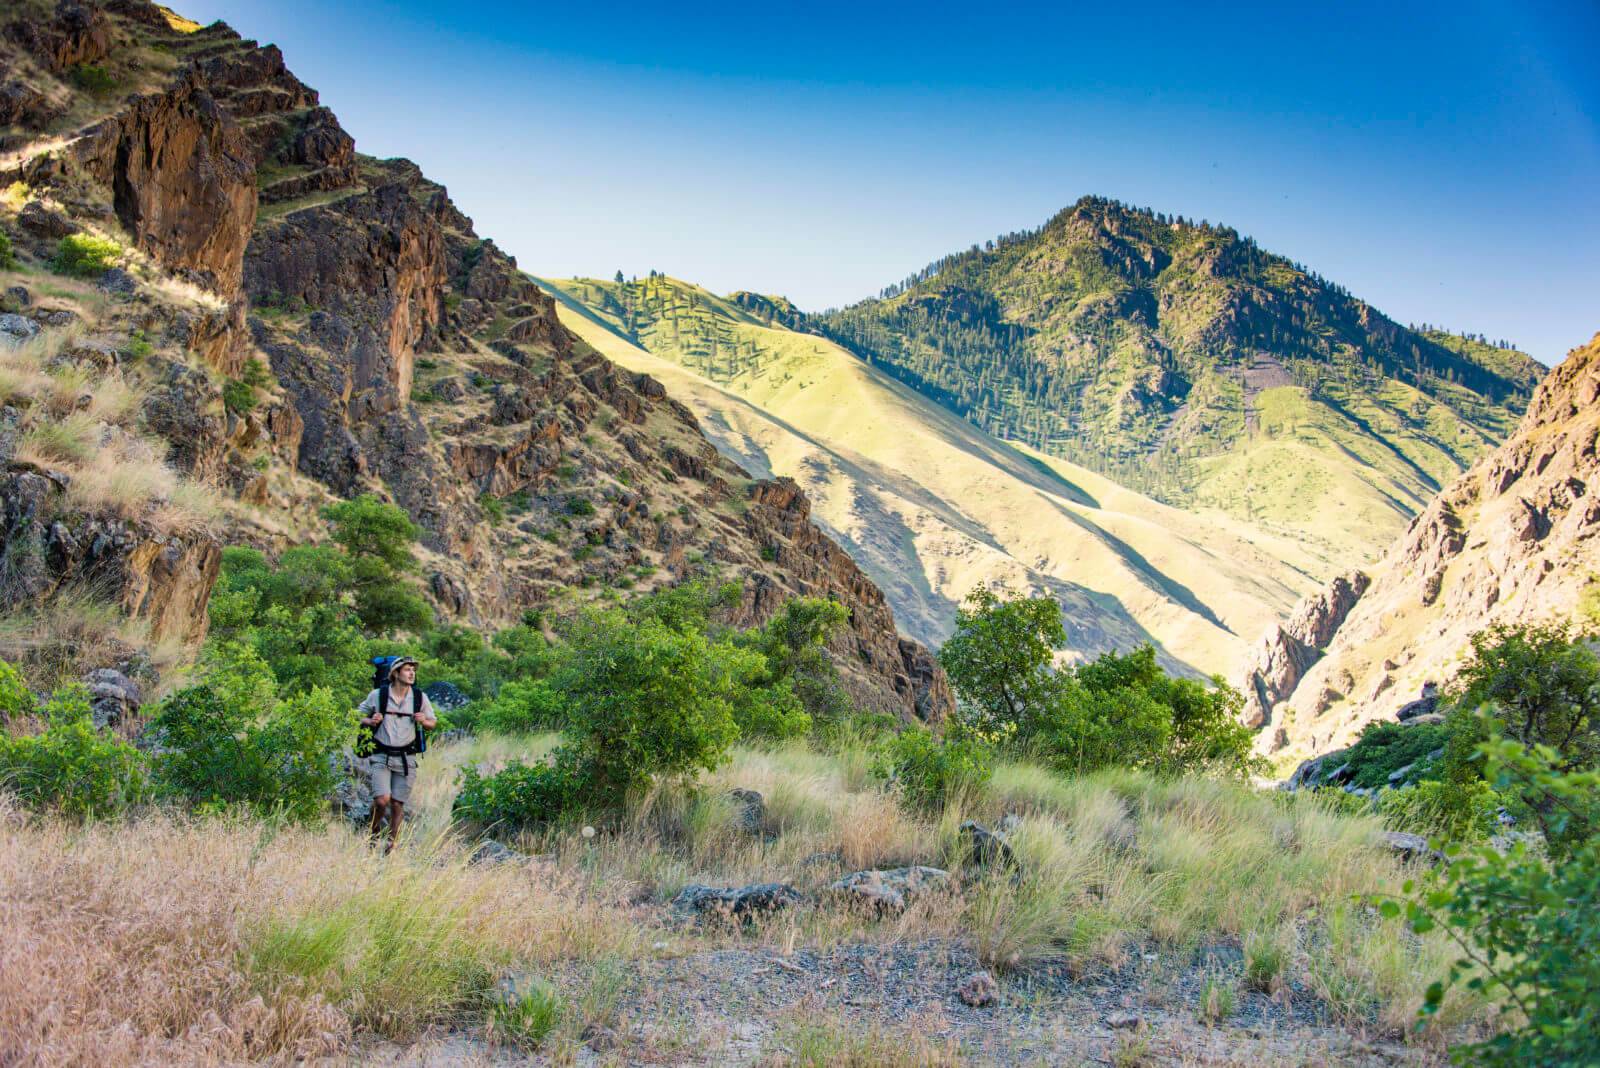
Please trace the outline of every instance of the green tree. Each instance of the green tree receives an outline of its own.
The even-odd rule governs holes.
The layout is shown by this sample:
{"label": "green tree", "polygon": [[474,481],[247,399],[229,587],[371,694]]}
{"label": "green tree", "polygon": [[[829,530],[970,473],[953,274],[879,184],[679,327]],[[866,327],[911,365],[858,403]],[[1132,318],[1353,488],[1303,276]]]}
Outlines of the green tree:
{"label": "green tree", "polygon": [[41,710],[46,726],[38,734],[14,735],[0,730],[0,786],[12,791],[24,805],[34,809],[53,811],[72,818],[112,815],[145,798],[148,778],[144,754],[108,731],[94,727],[87,690],[75,683],[54,691]]}
{"label": "green tree", "polygon": [[1600,662],[1567,626],[1555,625],[1497,625],[1472,636],[1473,655],[1461,671],[1456,682],[1456,703],[1463,708],[1489,707],[1501,733],[1525,745],[1547,745],[1559,753],[1566,768],[1592,768],[1600,761]]}
{"label": "green tree", "polygon": [[1057,685],[1051,666],[1054,652],[1066,643],[1058,602],[1048,598],[1026,598],[1004,601],[986,587],[975,588],[958,611],[955,630],[938,655],[962,704],[965,719],[987,731],[1027,730],[1029,722],[1043,714],[1056,697]]}
{"label": "green tree", "polygon": [[403,510],[368,493],[356,498],[324,507],[323,516],[330,521],[332,539],[345,550],[350,560],[355,612],[365,630],[371,634],[389,634],[399,631],[421,632],[432,624],[433,614],[426,601],[405,578],[418,569],[411,546],[420,532]]}

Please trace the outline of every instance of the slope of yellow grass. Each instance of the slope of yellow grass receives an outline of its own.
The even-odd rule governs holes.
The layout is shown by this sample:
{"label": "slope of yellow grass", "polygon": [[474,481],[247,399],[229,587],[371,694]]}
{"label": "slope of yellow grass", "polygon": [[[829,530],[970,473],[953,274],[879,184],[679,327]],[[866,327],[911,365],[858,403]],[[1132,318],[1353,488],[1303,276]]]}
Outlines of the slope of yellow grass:
{"label": "slope of yellow grass", "polygon": [[903,629],[936,644],[950,632],[957,603],[975,585],[997,583],[1062,600],[1074,654],[1082,656],[1153,640],[1172,662],[1205,672],[1231,672],[1249,641],[1341,563],[1302,549],[1296,542],[1214,512],[1187,512],[1162,505],[1073,464],[1020,449],[986,434],[825,339],[763,324],[738,307],[707,292],[669,279],[693,296],[697,312],[722,317],[725,336],[762,354],[754,366],[718,383],[679,364],[665,329],[647,337],[661,352],[649,353],[632,342],[616,317],[584,302],[586,283],[540,282],[559,298],[562,322],[622,366],[654,375],[694,410],[717,447],[757,474],[793,476],[811,497],[818,520],[839,538],[889,597]]}

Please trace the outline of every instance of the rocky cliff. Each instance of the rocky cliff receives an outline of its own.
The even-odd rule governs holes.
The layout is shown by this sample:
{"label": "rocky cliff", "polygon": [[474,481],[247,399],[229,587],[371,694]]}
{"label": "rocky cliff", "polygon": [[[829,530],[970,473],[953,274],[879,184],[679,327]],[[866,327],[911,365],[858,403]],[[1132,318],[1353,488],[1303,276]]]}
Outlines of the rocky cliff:
{"label": "rocky cliff", "polygon": [[1473,633],[1493,624],[1573,619],[1584,590],[1600,568],[1600,341],[1599,334],[1544,378],[1513,436],[1442,490],[1377,564],[1369,586],[1345,578],[1301,605],[1296,621],[1334,621],[1301,635],[1293,622],[1265,639],[1249,680],[1252,703],[1269,749],[1306,757],[1350,742],[1367,722],[1392,716],[1430,681],[1443,682],[1455,671]]}
{"label": "rocky cliff", "polygon": [[[179,473],[221,491],[220,513],[182,547],[147,548],[137,535],[91,542],[129,567],[124,603],[160,620],[187,619],[177,636],[198,637],[219,542],[246,541],[270,549],[321,536],[314,510],[330,498],[372,491],[403,506],[421,526],[429,589],[444,615],[486,627],[508,622],[532,607],[561,610],[609,588],[640,590],[711,573],[746,581],[736,623],[760,623],[794,594],[836,597],[851,610],[851,625],[831,649],[861,705],[935,718],[951,707],[950,691],[928,651],[899,637],[883,595],[810,520],[808,502],[790,481],[758,481],[716,453],[691,414],[650,377],[623,372],[559,325],[551,301],[410,161],[369,159],[271,47],[244,40],[223,24],[197,29],[145,0],[112,0],[98,7],[65,0],[53,8],[27,4],[0,37],[0,189],[10,188],[0,220],[16,239],[22,282],[40,275],[63,237],[79,232],[125,246],[123,261],[69,311],[111,356],[139,351],[116,372],[140,397],[136,421],[107,433],[160,438]],[[25,469],[13,448],[4,496],[7,553],[30,561],[38,581],[6,584],[7,608],[38,603],[82,569],[38,540],[37,531],[111,520],[88,493],[54,493],[91,460],[67,456],[60,471]],[[67,360],[65,335],[49,341],[51,306],[20,285],[15,308]],[[135,531],[151,524],[127,501],[120,522]]]}

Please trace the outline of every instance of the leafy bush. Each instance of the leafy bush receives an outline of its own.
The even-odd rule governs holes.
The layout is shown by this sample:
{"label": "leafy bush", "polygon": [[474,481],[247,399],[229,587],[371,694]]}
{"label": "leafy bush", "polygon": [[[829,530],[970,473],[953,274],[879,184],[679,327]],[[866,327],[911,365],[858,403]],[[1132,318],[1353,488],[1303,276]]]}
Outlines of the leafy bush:
{"label": "leafy bush", "polygon": [[497,524],[503,522],[507,513],[504,502],[491,494],[485,493],[479,497],[479,504],[490,523]]}
{"label": "leafy bush", "polygon": [[1381,721],[1367,724],[1357,742],[1338,760],[1350,766],[1349,784],[1357,787],[1380,788],[1390,785],[1389,775],[1410,765],[1413,770],[1407,777],[1408,782],[1418,781],[1427,773],[1429,764],[1428,755],[1445,747],[1450,737],[1450,728],[1444,724],[1427,724],[1409,725],[1391,721]]}
{"label": "leafy bush", "polygon": [[1052,654],[1066,642],[1058,604],[1049,598],[1003,600],[980,586],[958,613],[956,630],[939,654],[959,698],[961,720],[981,737],[1074,773],[1117,765],[1173,772],[1211,768],[1242,774],[1258,770],[1261,764],[1251,753],[1252,734],[1237,720],[1244,699],[1218,676],[1208,686],[1196,680],[1170,678],[1158,665],[1154,648],[1148,645],[1124,655],[1108,653],[1073,670],[1054,671]]}
{"label": "leafy bush", "polygon": [[594,504],[587,498],[577,494],[572,494],[566,499],[567,511],[572,515],[582,517],[594,516],[596,510]]}
{"label": "leafy bush", "polygon": [[565,699],[560,691],[546,679],[509,681],[501,687],[497,696],[478,713],[477,724],[486,729],[510,733],[558,729],[565,725]]}
{"label": "leafy bush", "polygon": [[85,63],[80,63],[70,67],[69,76],[74,85],[97,96],[110,93],[117,87],[116,79],[102,66]]}
{"label": "leafy bush", "polygon": [[874,764],[875,773],[893,782],[905,804],[912,808],[933,812],[961,793],[979,790],[992,775],[992,751],[979,740],[958,734],[941,738],[920,727],[912,727],[887,739],[880,746]]}
{"label": "leafy bush", "polygon": [[32,711],[34,704],[34,697],[20,673],[8,662],[0,659],[0,724]]}
{"label": "leafy bush", "polygon": [[4,229],[0,227],[0,269],[10,270],[16,267],[17,261],[9,234]]}
{"label": "leafy bush", "polygon": [[1591,768],[1600,763],[1600,661],[1566,625],[1516,626],[1497,625],[1472,636],[1473,655],[1457,677],[1458,703],[1461,708],[1490,707],[1500,733],[1527,746],[1546,745],[1557,751],[1565,769]]}
{"label": "leafy bush", "polygon": [[1413,931],[1422,934],[1439,927],[1457,943],[1464,955],[1426,991],[1422,1014],[1437,1013],[1449,988],[1460,983],[1469,989],[1503,993],[1517,1008],[1523,1018],[1487,1042],[1454,1051],[1456,1060],[1498,1066],[1593,1064],[1595,1035],[1600,1033],[1600,883],[1600,839],[1574,835],[1570,818],[1591,829],[1600,799],[1600,774],[1562,769],[1567,759],[1555,748],[1500,739],[1481,744],[1480,753],[1495,789],[1539,795],[1551,814],[1548,856],[1517,840],[1504,853],[1485,845],[1466,851],[1418,883],[1406,883],[1406,901],[1383,900],[1379,905],[1390,917],[1405,912]]}
{"label": "leafy bush", "polygon": [[255,387],[239,379],[228,379],[221,390],[224,407],[229,413],[242,416],[253,410],[257,404]]}
{"label": "leafy bush", "polygon": [[1459,782],[1426,779],[1394,790],[1385,788],[1377,797],[1377,808],[1386,825],[1394,830],[1419,834],[1444,841],[1466,843],[1482,840],[1496,831],[1498,812],[1505,800],[1482,780]]}
{"label": "leafy bush", "polygon": [[600,812],[619,809],[629,794],[659,779],[688,780],[721,764],[738,733],[734,707],[764,666],[760,654],[710,639],[696,629],[676,630],[649,612],[634,618],[615,608],[591,611],[575,621],[569,634],[569,656],[549,684],[565,705],[567,721],[563,739],[547,764],[512,769],[480,782],[475,774],[464,774],[457,812],[476,820],[524,827],[561,818],[576,798]]}
{"label": "leafy bush", "polygon": [[59,243],[51,267],[59,273],[86,278],[97,277],[116,264],[122,254],[122,249],[115,241],[90,234],[79,233],[66,236]]}
{"label": "leafy bush", "polygon": [[368,493],[357,498],[324,507],[323,516],[331,522],[333,540],[344,549],[350,560],[355,612],[365,630],[373,634],[426,630],[434,618],[428,603],[403,577],[417,569],[411,546],[420,532],[403,510]]}
{"label": "leafy bush", "polygon": [[162,747],[155,760],[155,781],[160,792],[206,807],[223,808],[237,804],[265,811],[279,810],[291,819],[310,820],[321,814],[340,774],[338,755],[354,741],[355,720],[346,706],[324,687],[282,698],[268,665],[248,646],[233,644],[214,651],[201,682],[178,691],[160,703],[152,721]]}
{"label": "leafy bush", "polygon": [[55,811],[74,818],[111,815],[144,798],[148,779],[144,755],[127,742],[94,726],[87,690],[75,683],[54,692],[41,710],[47,727],[36,735],[11,735],[0,731],[0,785],[11,791],[29,808]]}

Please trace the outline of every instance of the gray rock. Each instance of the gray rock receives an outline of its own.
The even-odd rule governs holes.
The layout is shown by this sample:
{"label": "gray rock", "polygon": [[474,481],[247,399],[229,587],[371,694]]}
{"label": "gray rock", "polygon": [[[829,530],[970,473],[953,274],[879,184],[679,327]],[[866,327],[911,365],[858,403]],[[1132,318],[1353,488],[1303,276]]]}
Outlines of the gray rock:
{"label": "gray rock", "polygon": [[0,348],[17,348],[38,335],[40,327],[32,320],[13,313],[0,314]]}
{"label": "gray rock", "polygon": [[485,839],[479,843],[470,856],[468,863],[472,865],[486,864],[491,866],[525,860],[525,855],[492,839]]}
{"label": "gray rock", "polygon": [[790,885],[779,883],[763,883],[738,888],[692,885],[684,888],[673,900],[674,906],[681,910],[702,916],[749,920],[758,915],[773,913],[800,903],[803,899],[802,895]]}
{"label": "gray rock", "polygon": [[29,290],[19,284],[8,288],[5,292],[6,296],[19,308],[26,307],[31,304],[32,300]]}
{"label": "gray rock", "polygon": [[998,863],[1014,868],[1018,863],[1013,851],[1002,835],[998,834],[976,821],[967,821],[960,825],[960,833],[967,846],[968,854],[974,864],[984,868]]}
{"label": "gray rock", "polygon": [[996,1001],[999,994],[999,988],[995,978],[987,971],[981,970],[968,975],[957,987],[957,994],[961,1001],[972,1007],[986,1006]]}
{"label": "gray rock", "polygon": [[29,201],[18,213],[16,220],[19,227],[42,238],[57,239],[67,236],[77,231],[78,227],[61,215],[47,208],[39,201]]}
{"label": "gray rock", "polygon": [[96,283],[97,288],[107,293],[119,296],[130,296],[136,291],[137,282],[129,273],[121,268],[114,267],[107,270]]}
{"label": "gray rock", "polygon": [[730,790],[728,796],[734,803],[735,808],[734,827],[741,832],[749,835],[760,836],[765,833],[766,819],[766,808],[763,796],[757,791],[741,788]]}
{"label": "gray rock", "polygon": [[845,876],[830,885],[829,892],[853,901],[867,903],[883,911],[900,912],[922,892],[944,888],[951,878],[946,870],[923,866],[913,866],[887,870],[862,870]]}
{"label": "gray rock", "polygon": [[88,673],[84,681],[90,697],[93,721],[97,727],[105,728],[129,721],[139,710],[141,703],[141,692],[138,684],[119,671],[111,669],[98,669]]}
{"label": "gray rock", "polygon": [[1392,784],[1398,783],[1404,780],[1414,767],[1415,763],[1411,763],[1395,770],[1389,774],[1387,781]]}
{"label": "gray rock", "polygon": [[1143,1024],[1141,1019],[1137,1014],[1123,1012],[1109,1014],[1105,1019],[1106,1024],[1114,1030],[1136,1030]]}
{"label": "gray rock", "polygon": [[1379,842],[1394,853],[1406,859],[1425,859],[1433,863],[1440,863],[1446,859],[1443,853],[1429,847],[1427,839],[1420,835],[1386,830],[1379,833]]}
{"label": "gray rock", "polygon": [[447,681],[436,681],[422,687],[422,691],[437,709],[447,712],[453,712],[471,703],[471,698],[458,687]]}
{"label": "gray rock", "polygon": [[1022,817],[1015,813],[1007,813],[997,822],[994,828],[995,833],[1004,836],[1008,836],[1015,832],[1022,824]]}
{"label": "gray rock", "polygon": [[369,774],[364,760],[347,751],[342,756],[333,758],[341,765],[342,775],[330,798],[333,809],[357,827],[364,827],[370,823],[372,806],[372,794]]}

